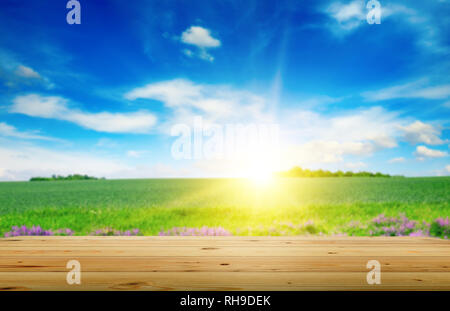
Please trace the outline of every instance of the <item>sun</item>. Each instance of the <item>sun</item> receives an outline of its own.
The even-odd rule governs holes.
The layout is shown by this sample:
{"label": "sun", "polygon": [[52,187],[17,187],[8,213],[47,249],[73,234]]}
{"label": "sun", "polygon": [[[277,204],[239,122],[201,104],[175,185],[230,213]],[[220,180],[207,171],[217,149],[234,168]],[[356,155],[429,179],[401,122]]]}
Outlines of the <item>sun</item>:
{"label": "sun", "polygon": [[239,163],[240,171],[239,175],[248,180],[250,185],[256,188],[266,188],[270,186],[274,183],[275,177],[275,173],[280,170],[280,162],[278,154],[276,148],[272,148],[272,150],[256,150],[248,154],[244,160]]}
{"label": "sun", "polygon": [[262,175],[256,175],[249,178],[253,185],[257,186],[258,187],[267,187],[271,185],[273,181],[273,179],[272,175],[264,174],[260,174]]}
{"label": "sun", "polygon": [[245,176],[254,186],[261,187],[266,187],[271,185],[273,181],[274,170],[269,166],[259,165],[253,165],[248,171]]}

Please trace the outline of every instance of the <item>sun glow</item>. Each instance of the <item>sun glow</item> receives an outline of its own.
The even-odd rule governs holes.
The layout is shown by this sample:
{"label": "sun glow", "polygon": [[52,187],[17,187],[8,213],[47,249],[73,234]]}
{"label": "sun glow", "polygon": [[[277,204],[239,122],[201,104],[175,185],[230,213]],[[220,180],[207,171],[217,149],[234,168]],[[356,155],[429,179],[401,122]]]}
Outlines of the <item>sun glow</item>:
{"label": "sun glow", "polygon": [[248,175],[248,179],[255,185],[258,186],[267,186],[271,184],[273,180],[273,178],[272,173],[268,172],[258,172],[249,176]]}
{"label": "sun glow", "polygon": [[273,165],[269,165],[271,164],[266,162],[264,163],[260,163],[256,162],[249,168],[245,176],[254,186],[261,187],[265,187],[270,186],[273,182],[274,173],[276,170]]}

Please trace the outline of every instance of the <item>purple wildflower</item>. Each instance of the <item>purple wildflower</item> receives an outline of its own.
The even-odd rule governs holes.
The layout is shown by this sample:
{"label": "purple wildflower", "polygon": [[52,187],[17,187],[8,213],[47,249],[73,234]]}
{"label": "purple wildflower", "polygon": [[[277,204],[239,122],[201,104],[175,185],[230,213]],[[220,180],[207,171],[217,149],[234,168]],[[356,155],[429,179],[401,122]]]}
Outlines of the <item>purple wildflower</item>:
{"label": "purple wildflower", "polygon": [[166,231],[159,232],[158,236],[231,236],[232,234],[227,230],[221,227],[208,227],[204,226],[200,228],[175,227]]}
{"label": "purple wildflower", "polygon": [[134,236],[141,235],[139,229],[135,229],[123,231],[117,230],[107,227],[108,228],[98,229],[96,230],[89,235],[96,236]]}
{"label": "purple wildflower", "polygon": [[24,225],[20,226],[22,227],[15,226],[11,226],[11,231],[5,233],[4,236],[6,237],[27,236],[47,236],[54,235],[54,233],[50,230],[44,230],[39,226],[34,226],[34,225],[30,228]]}
{"label": "purple wildflower", "polygon": [[371,229],[368,233],[372,236],[411,236],[411,234],[421,234],[421,236],[427,236],[427,225],[425,221],[420,228],[419,222],[414,221],[409,219],[404,214],[397,218],[395,217],[387,217],[382,214],[372,219]]}

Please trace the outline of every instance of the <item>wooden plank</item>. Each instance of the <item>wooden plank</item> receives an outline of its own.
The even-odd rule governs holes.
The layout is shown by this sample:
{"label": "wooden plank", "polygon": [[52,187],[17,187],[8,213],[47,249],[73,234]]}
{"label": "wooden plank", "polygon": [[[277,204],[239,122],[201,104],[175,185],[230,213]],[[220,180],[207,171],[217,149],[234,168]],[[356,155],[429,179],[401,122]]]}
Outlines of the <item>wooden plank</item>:
{"label": "wooden plank", "polygon": [[48,247],[41,246],[33,247],[20,247],[0,246],[0,257],[11,256],[36,257],[45,256],[66,257],[71,256],[75,257],[98,256],[104,257],[123,256],[145,257],[152,256],[173,256],[177,257],[181,255],[188,257],[200,257],[204,256],[215,257],[219,257],[228,256],[233,257],[276,256],[322,256],[329,257],[354,256],[423,256],[450,257],[450,247],[446,246],[435,247],[431,246],[419,246],[411,247],[397,246],[393,247],[379,246],[366,246],[362,247],[352,246],[341,246],[337,245],[329,246],[307,246],[271,247],[258,246],[240,247],[234,247],[230,246],[222,247],[218,247],[213,245],[197,246],[144,246],[140,247],[130,246],[69,246],[71,247],[49,245]]}
{"label": "wooden plank", "polygon": [[[429,238],[388,238],[272,237],[16,237],[0,240],[0,290],[380,290],[450,290],[450,242],[444,240]],[[67,272],[66,263],[74,258],[81,263],[82,285],[68,285],[66,281]],[[381,263],[382,285],[368,285],[366,279],[368,270],[366,265],[369,260],[377,260]]]}
{"label": "wooden plank", "polygon": [[23,272],[0,272],[0,290],[112,290],[185,291],[208,290],[240,291],[245,290],[249,291],[268,290],[335,290],[339,289],[354,290],[449,290],[450,278],[450,273],[443,273],[429,272],[425,273],[397,272],[387,272],[382,274],[381,285],[369,285],[366,281],[366,273],[356,272],[239,272],[232,273],[222,272],[86,272],[82,274],[81,285],[67,285],[66,280],[66,274],[61,272],[33,272],[29,273]]}
{"label": "wooden plank", "polygon": [[194,257],[101,257],[43,257],[2,257],[0,263],[0,272],[67,272],[66,264],[70,260],[75,259],[79,261],[82,267],[82,271],[89,272],[205,272],[291,272],[367,272],[366,264],[370,260],[375,259],[379,261],[383,272],[450,272],[450,257],[406,257],[402,256],[392,257],[379,256],[375,258],[371,257],[343,257],[332,259],[321,257],[279,257],[275,256],[263,257]]}

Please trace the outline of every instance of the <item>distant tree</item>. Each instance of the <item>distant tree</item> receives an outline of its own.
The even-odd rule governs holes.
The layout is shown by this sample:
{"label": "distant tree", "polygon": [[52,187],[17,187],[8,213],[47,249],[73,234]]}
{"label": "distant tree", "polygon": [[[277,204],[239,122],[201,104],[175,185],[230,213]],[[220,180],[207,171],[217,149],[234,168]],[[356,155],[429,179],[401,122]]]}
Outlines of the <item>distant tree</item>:
{"label": "distant tree", "polygon": [[307,169],[303,169],[297,166],[287,171],[276,174],[281,177],[392,177],[387,174],[383,174],[379,172],[374,173],[365,171],[357,172],[346,171],[345,173],[342,171],[333,172],[326,170],[319,169],[314,171]]}
{"label": "distant tree", "polygon": [[[99,179],[99,178],[86,175],[76,174],[72,174],[74,175],[69,174],[68,176],[56,175],[54,174],[50,177],[34,177],[30,178],[30,181],[57,181],[76,180],[95,180]],[[101,179],[105,179],[103,176]]]}

